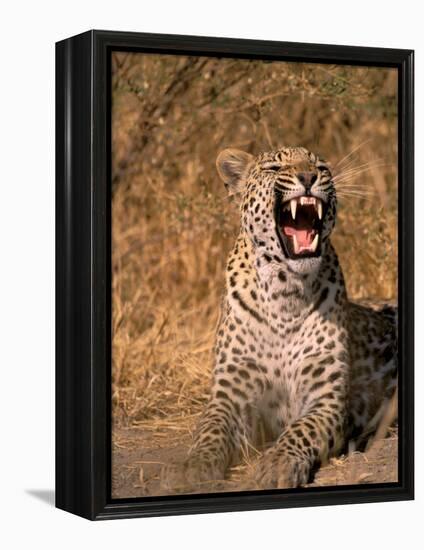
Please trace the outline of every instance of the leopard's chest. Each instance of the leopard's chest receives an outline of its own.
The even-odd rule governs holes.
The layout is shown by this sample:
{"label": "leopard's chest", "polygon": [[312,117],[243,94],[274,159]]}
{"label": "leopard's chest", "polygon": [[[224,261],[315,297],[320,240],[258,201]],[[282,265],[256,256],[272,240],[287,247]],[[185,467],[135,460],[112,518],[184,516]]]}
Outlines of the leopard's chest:
{"label": "leopard's chest", "polygon": [[327,316],[323,315],[318,311],[314,311],[299,321],[287,322],[279,330],[263,329],[254,335],[255,345],[251,347],[259,351],[251,357],[260,367],[266,380],[266,390],[261,400],[261,408],[268,417],[278,417],[279,421],[291,421],[301,413],[301,403],[298,398],[301,393],[300,384],[302,380],[300,374],[310,364],[316,364],[324,357],[338,352],[344,346],[340,341],[339,315]]}
{"label": "leopard's chest", "polygon": [[319,311],[312,311],[303,316],[295,316],[288,321],[272,324],[256,332],[252,331],[252,339],[255,343],[254,349],[259,351],[256,355],[256,360],[263,362],[268,373],[277,377],[281,373],[289,377],[293,369],[306,358],[313,356],[326,354],[336,348],[342,325],[340,321],[342,315],[324,315]]}

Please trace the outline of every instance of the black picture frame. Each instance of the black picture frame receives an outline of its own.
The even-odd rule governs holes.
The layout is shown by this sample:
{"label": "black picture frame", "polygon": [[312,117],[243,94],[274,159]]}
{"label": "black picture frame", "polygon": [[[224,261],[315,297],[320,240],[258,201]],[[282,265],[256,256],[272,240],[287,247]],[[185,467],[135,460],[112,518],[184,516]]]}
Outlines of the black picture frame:
{"label": "black picture frame", "polygon": [[[404,500],[412,499],[414,494],[413,355],[413,317],[414,306],[413,275],[413,194],[414,126],[413,103],[413,50],[307,44],[219,38],[97,31],[90,31],[56,43],[56,507],[92,520],[149,516]],[[393,67],[398,69],[399,203],[399,356],[400,364],[399,407],[399,483],[219,494],[186,495],[118,500],[111,500],[111,303],[111,254],[110,133],[110,57],[113,50],[329,63]]]}

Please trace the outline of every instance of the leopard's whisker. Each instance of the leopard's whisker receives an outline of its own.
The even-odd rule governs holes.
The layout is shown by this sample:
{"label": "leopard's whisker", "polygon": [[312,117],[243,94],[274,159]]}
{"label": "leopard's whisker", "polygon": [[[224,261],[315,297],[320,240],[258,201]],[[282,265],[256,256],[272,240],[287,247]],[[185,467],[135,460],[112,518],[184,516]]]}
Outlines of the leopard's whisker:
{"label": "leopard's whisker", "polygon": [[362,184],[359,185],[354,182],[352,182],[348,180],[341,182],[338,186],[337,184],[336,190],[350,189],[354,190],[370,192],[375,192],[375,189],[369,185]]}
{"label": "leopard's whisker", "polygon": [[372,184],[366,184],[358,183],[356,179],[353,177],[349,178],[347,178],[336,183],[335,182],[335,187],[336,189],[340,189],[344,187],[351,187],[357,189],[368,189],[372,188]]}
{"label": "leopard's whisker", "polygon": [[[371,160],[358,163],[356,167],[362,167],[371,166],[369,165],[384,163],[385,161],[381,158],[376,158]],[[344,167],[340,167],[338,170],[334,170],[337,172],[341,172],[345,171],[349,169],[355,168],[355,166],[351,166],[351,168]],[[356,160],[350,163],[348,163],[352,165]]]}
{"label": "leopard's whisker", "polygon": [[363,187],[359,188],[354,185],[350,184],[346,184],[336,188],[336,193],[343,192],[352,192],[364,194],[373,194],[373,195],[377,194],[375,189],[373,188],[367,187]]}
{"label": "leopard's whisker", "polygon": [[369,197],[348,196],[347,196],[342,196],[339,198],[340,202],[346,202],[350,200],[359,200],[364,201],[371,204],[373,202],[371,198]]}
{"label": "leopard's whisker", "polygon": [[374,168],[380,168],[389,165],[381,161],[376,161],[374,162],[365,163],[349,169],[340,171],[334,175],[333,180],[335,180],[348,174],[355,174],[365,172],[370,170]]}
{"label": "leopard's whisker", "polygon": [[341,195],[338,199],[342,202],[350,200],[363,200],[370,203],[373,202],[371,197],[364,196],[348,195]]}
{"label": "leopard's whisker", "polygon": [[350,193],[342,193],[338,195],[338,198],[345,197],[349,197],[366,198],[370,200],[374,200],[375,196],[376,195],[369,195]]}
{"label": "leopard's whisker", "polygon": [[372,188],[369,184],[361,183],[357,182],[354,178],[350,179],[346,179],[338,182],[336,188],[338,189],[346,187],[351,187],[357,189],[368,189]]}
{"label": "leopard's whisker", "polygon": [[344,183],[346,184],[339,186],[336,187],[336,192],[345,191],[353,191],[363,193],[376,194],[377,192],[374,188],[366,187],[357,187],[353,184]]}
{"label": "leopard's whisker", "polygon": [[371,198],[375,197],[375,195],[369,194],[360,193],[356,193],[351,191],[343,191],[337,194],[338,198],[343,197],[350,197],[367,198],[371,200]]}
{"label": "leopard's whisker", "polygon": [[337,162],[335,166],[338,166],[343,164],[348,159],[353,155],[361,148],[371,141],[371,138],[368,139],[362,142],[340,160]]}
{"label": "leopard's whisker", "polygon": [[337,179],[333,179],[333,182],[336,187],[338,187],[345,183],[349,183],[350,184],[359,186],[364,185],[368,185],[362,182],[358,179],[359,177],[363,172],[358,172],[360,173],[346,175]]}
{"label": "leopard's whisker", "polygon": [[359,187],[354,184],[354,183],[345,182],[341,185],[336,187],[336,192],[342,191],[344,190],[349,191],[370,193],[374,193],[376,192],[374,188],[370,186],[363,186]]}

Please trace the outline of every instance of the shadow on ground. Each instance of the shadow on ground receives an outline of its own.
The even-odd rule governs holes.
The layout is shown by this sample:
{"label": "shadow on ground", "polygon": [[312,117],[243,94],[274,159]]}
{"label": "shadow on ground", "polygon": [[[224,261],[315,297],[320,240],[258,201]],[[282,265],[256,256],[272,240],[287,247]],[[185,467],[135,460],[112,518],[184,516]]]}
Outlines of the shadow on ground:
{"label": "shadow on ground", "polygon": [[25,493],[49,505],[50,506],[55,506],[55,491],[52,489],[28,489],[24,491],[27,492]]}

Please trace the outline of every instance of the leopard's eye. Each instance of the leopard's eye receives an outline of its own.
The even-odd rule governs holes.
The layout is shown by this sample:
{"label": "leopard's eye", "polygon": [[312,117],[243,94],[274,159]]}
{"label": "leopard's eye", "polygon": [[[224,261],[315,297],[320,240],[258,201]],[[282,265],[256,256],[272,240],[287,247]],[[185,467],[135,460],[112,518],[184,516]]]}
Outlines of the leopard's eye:
{"label": "leopard's eye", "polygon": [[323,172],[329,171],[328,167],[325,165],[320,165],[316,167],[318,171]]}

